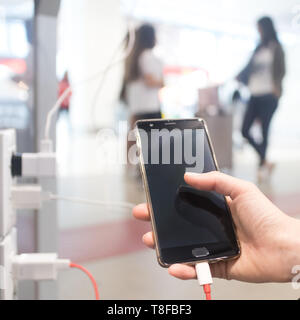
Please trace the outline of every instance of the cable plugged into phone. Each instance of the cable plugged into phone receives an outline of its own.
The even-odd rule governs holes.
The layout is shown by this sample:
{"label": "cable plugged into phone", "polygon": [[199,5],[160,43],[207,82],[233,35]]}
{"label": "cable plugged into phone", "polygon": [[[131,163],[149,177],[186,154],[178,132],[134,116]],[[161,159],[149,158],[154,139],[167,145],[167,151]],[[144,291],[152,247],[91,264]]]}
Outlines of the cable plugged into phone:
{"label": "cable plugged into phone", "polygon": [[211,300],[211,286],[210,286],[213,282],[209,264],[207,262],[203,262],[201,263],[197,263],[195,267],[196,268],[197,278],[199,283],[203,288],[206,298],[206,300]]}

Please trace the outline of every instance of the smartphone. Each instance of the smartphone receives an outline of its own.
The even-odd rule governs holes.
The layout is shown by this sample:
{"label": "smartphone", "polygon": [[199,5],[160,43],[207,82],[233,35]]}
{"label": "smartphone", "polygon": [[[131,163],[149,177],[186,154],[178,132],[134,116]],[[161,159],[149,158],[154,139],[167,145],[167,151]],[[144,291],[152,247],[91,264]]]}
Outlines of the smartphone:
{"label": "smartphone", "polygon": [[141,120],[136,122],[136,135],[140,166],[146,194],[156,246],[157,259],[161,266],[166,267],[176,263],[194,264],[201,261],[216,262],[222,260],[235,258],[239,256],[240,250],[231,213],[224,196],[212,191],[209,192],[195,189],[185,183],[184,174],[189,171],[200,173],[219,170],[205,121],[202,118],[173,120],[169,119]]}

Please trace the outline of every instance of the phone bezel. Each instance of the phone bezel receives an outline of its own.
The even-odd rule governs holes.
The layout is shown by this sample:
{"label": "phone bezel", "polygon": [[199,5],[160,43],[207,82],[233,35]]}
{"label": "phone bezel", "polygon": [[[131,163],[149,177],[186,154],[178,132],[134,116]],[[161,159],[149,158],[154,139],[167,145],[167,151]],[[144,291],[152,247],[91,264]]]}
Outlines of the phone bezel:
{"label": "phone bezel", "polygon": [[[155,249],[158,262],[163,268],[168,268],[171,264],[164,262],[161,255],[157,232],[151,198],[148,183],[141,147],[142,147],[138,130],[138,123],[147,123],[151,124],[153,122],[157,123],[158,122],[166,123],[168,125],[172,124],[176,124],[179,122],[191,121],[195,121],[200,122],[204,129],[207,136],[209,146],[216,169],[220,172],[219,168],[214,150],[209,133],[205,120],[201,118],[190,118],[188,119],[154,119],[140,120],[136,121],[135,126],[135,130],[137,147],[139,152],[139,163],[147,201],[148,210],[150,214],[151,225],[154,237],[155,244]],[[237,246],[238,253],[228,256],[226,255],[221,257],[213,258],[205,257],[195,261],[192,257],[193,261],[176,262],[190,265],[195,265],[196,263],[203,262],[215,263],[220,261],[229,260],[235,259],[239,257],[241,253],[240,243],[237,236],[236,227],[232,218],[232,215],[226,199],[224,196],[226,206],[228,211],[230,215]]]}

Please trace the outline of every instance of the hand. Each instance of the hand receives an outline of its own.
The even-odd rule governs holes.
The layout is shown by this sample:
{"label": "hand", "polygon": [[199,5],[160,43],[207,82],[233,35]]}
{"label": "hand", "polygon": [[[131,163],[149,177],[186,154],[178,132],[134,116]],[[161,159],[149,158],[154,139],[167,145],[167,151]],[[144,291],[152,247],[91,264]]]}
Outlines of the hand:
{"label": "hand", "polygon": [[[187,173],[185,176],[185,182],[198,190],[215,191],[226,196],[237,230],[237,236],[240,242],[241,248],[241,256],[235,260],[221,261],[210,265],[213,277],[228,279],[234,279],[242,281],[258,283],[261,282],[289,282],[293,276],[291,272],[293,265],[300,264],[300,222],[284,214],[265,197],[254,184],[217,172],[201,174]],[[169,269],[169,273],[173,276],[182,279],[191,279],[196,278],[195,267],[182,264],[174,264]],[[133,214],[137,219],[144,220],[150,220],[146,203],[133,208]],[[143,235],[143,242],[149,247],[154,248],[155,245],[152,232]]]}
{"label": "hand", "polygon": [[278,88],[280,87],[274,86],[273,91],[273,93],[276,98],[280,98],[281,94],[281,90]]}

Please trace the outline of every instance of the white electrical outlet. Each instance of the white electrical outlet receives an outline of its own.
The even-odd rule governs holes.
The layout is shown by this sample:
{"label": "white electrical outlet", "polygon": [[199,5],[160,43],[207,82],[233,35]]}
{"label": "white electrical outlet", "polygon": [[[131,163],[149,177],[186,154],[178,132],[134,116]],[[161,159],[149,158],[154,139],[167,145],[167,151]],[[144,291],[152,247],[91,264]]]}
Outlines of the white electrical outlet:
{"label": "white electrical outlet", "polygon": [[15,282],[13,278],[12,269],[12,261],[17,252],[17,243],[16,230],[14,227],[10,232],[0,243],[0,300],[10,300],[14,299],[15,291]]}
{"label": "white electrical outlet", "polygon": [[1,130],[0,133],[0,241],[2,241],[6,235],[10,232],[11,228],[15,225],[16,217],[15,211],[12,206],[11,199],[11,190],[13,183],[13,179],[11,175],[11,158],[13,153],[16,152],[16,134],[14,129],[9,129],[5,130]]}

